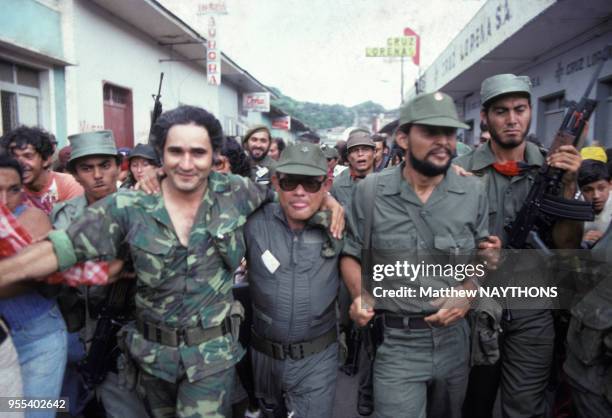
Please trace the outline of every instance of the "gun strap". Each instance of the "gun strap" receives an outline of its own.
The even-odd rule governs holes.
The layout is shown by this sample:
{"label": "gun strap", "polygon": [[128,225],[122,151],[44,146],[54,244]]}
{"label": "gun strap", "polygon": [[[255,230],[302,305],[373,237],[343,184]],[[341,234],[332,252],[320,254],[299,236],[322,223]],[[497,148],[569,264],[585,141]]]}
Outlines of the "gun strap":
{"label": "gun strap", "polygon": [[365,216],[363,240],[363,250],[370,250],[372,247],[372,230],[374,214],[376,191],[379,179],[377,175],[372,174],[363,180],[365,183],[365,195],[364,197],[366,206],[365,209]]}
{"label": "gun strap", "polygon": [[413,206],[412,204],[407,204],[405,207],[408,214],[414,225],[418,235],[425,244],[426,248],[430,249],[434,249],[434,238],[435,234],[431,227],[429,226],[423,218],[420,211],[417,212],[418,208]]}

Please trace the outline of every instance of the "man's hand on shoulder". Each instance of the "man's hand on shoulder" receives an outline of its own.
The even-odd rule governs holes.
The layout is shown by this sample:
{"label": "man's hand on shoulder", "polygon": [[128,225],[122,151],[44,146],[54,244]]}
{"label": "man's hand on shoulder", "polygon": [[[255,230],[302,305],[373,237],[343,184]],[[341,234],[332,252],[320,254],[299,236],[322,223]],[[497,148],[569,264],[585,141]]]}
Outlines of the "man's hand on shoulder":
{"label": "man's hand on shoulder", "polygon": [[145,176],[141,181],[137,183],[134,187],[135,190],[141,190],[147,194],[153,194],[160,193],[161,189],[161,180],[164,176],[164,172],[162,168],[156,170],[154,174]]}
{"label": "man's hand on shoulder", "polygon": [[327,194],[324,199],[320,210],[328,210],[332,212],[331,220],[330,231],[333,237],[337,239],[342,239],[343,234],[345,227],[345,214],[344,209],[340,203],[330,194]]}

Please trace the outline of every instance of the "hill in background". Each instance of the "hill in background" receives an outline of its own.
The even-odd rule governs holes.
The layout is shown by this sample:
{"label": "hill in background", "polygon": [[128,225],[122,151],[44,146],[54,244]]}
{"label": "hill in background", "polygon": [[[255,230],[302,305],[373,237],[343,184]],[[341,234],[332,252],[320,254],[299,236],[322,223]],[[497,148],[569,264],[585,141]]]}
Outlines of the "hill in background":
{"label": "hill in background", "polygon": [[347,126],[356,125],[356,121],[363,117],[371,117],[386,111],[382,105],[369,101],[350,107],[338,104],[330,105],[317,103],[297,101],[290,97],[285,95],[279,90],[275,88],[271,88],[279,98],[277,99],[272,99],[272,104],[276,106],[291,116],[298,119],[313,129],[326,129],[341,126]]}

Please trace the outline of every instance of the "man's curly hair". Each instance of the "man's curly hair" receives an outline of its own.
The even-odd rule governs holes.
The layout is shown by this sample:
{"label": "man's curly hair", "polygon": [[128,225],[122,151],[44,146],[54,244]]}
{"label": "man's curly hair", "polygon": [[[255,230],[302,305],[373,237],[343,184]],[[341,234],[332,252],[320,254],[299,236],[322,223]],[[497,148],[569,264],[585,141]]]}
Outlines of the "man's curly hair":
{"label": "man's curly hair", "polygon": [[54,154],[55,148],[57,143],[54,136],[50,133],[40,128],[36,127],[21,126],[8,132],[1,137],[0,138],[0,143],[2,147],[6,152],[10,153],[10,147],[14,146],[18,149],[23,149],[30,145],[31,145],[37,153],[41,155],[42,159],[46,160]]}
{"label": "man's curly hair", "polygon": [[187,125],[192,124],[202,127],[206,129],[210,138],[213,151],[217,151],[221,148],[223,141],[223,135],[222,126],[213,114],[202,108],[194,106],[185,105],[174,109],[164,112],[157,120],[152,129],[150,141],[160,156],[163,156],[163,152],[168,133],[171,128],[176,125]]}

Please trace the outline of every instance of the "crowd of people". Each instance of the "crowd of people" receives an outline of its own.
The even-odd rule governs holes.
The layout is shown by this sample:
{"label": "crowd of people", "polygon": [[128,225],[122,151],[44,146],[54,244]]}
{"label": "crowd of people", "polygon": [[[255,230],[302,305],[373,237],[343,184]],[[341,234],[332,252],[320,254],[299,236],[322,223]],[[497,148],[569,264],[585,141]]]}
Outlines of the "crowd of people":
{"label": "crowd of people", "polygon": [[[480,143],[469,146],[457,142],[457,130],[469,128],[460,120],[452,98],[442,92],[422,94],[403,105],[392,135],[357,128],[335,146],[321,145],[318,135],[309,131],[290,144],[273,137],[267,125],[252,126],[242,138],[226,137],[216,116],[201,108],[183,105],[160,115],[147,142],[130,149],[118,149],[111,131],[84,132],[67,137],[69,145],[57,151],[55,136],[37,127],[19,127],[0,137],[0,366],[1,396],[56,399],[67,397],[70,416],[147,417],[332,417],[336,397],[354,397],[359,415],[383,417],[611,417],[612,409],[612,279],[607,268],[611,254],[610,152],[595,144],[580,150],[566,144],[549,153],[528,135],[532,117],[531,88],[528,78],[504,73],[482,81]],[[595,216],[592,222],[556,218],[543,233],[549,248],[586,250],[599,265],[594,274],[582,274],[579,266],[571,272],[575,298],[571,307],[561,310],[480,304],[468,297],[376,299],[370,290],[369,260],[375,251],[472,253],[489,263],[488,278],[503,274],[499,253],[508,243],[508,228],[517,216],[539,171],[546,166],[560,170],[560,198],[590,202]],[[438,287],[472,291],[486,285],[486,278],[436,280]],[[338,371],[359,376],[358,393],[336,393]],[[27,410],[24,416],[54,416],[55,412]],[[522,280],[532,280],[526,268]]]}

